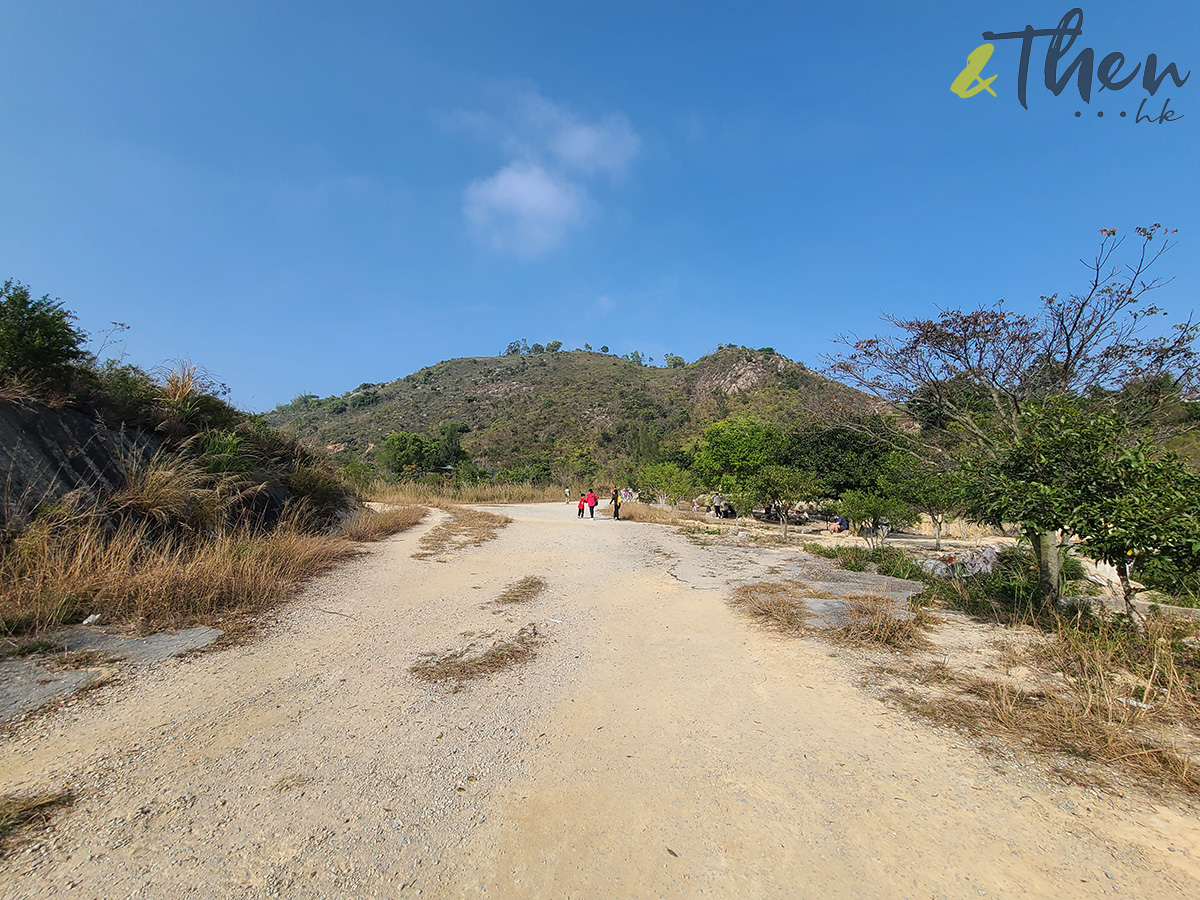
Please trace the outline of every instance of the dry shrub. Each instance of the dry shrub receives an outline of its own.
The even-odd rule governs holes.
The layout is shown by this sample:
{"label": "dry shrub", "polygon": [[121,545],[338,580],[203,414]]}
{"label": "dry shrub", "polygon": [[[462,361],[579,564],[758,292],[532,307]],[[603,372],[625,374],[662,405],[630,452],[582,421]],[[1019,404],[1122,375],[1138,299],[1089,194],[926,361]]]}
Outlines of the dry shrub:
{"label": "dry shrub", "polygon": [[410,529],[421,521],[428,511],[423,507],[409,505],[399,506],[388,505],[379,509],[365,508],[361,509],[343,522],[339,529],[340,534],[349,540],[361,542],[377,541],[397,533]]}
{"label": "dry shrub", "polygon": [[548,586],[544,580],[536,576],[527,576],[509,586],[497,598],[495,603],[508,604],[526,602],[532,600],[542,592]]}
{"label": "dry shrub", "polygon": [[63,527],[41,520],[6,547],[0,561],[0,626],[10,634],[35,632],[77,620],[94,612],[105,622],[124,621],[175,627],[215,620],[224,615],[257,613],[294,594],[305,582],[362,551],[343,537],[309,533],[292,517],[265,534],[245,528],[231,528],[208,534],[157,535],[149,522],[124,523],[114,527],[102,519],[89,519]]}
{"label": "dry shrub", "polygon": [[500,529],[513,521],[510,517],[464,507],[449,506],[444,508],[450,517],[421,538],[418,552],[413,554],[414,558],[429,558],[452,553],[469,545],[478,546],[496,537]]}
{"label": "dry shrub", "polygon": [[1076,690],[1056,691],[1044,685],[1033,690],[967,676],[955,676],[949,684],[959,692],[950,696],[925,696],[897,689],[891,695],[911,712],[937,724],[965,731],[979,737],[1001,737],[1027,748],[1119,766],[1147,780],[1152,787],[1170,785],[1195,794],[1200,792],[1200,772],[1194,759],[1179,751],[1167,723],[1155,720],[1154,711],[1119,702],[1101,703]]}
{"label": "dry shrub", "polygon": [[646,504],[639,501],[623,502],[620,513],[622,519],[635,522],[680,526],[709,521],[703,514],[682,511],[672,508]]}
{"label": "dry shrub", "polygon": [[766,582],[740,586],[734,590],[729,600],[732,607],[751,616],[767,626],[785,633],[799,633],[805,630],[811,613],[797,594],[808,592],[808,587],[799,581],[782,583]]}
{"label": "dry shrub", "polygon": [[423,654],[421,659],[409,669],[411,673],[421,679],[432,682],[454,681],[454,690],[460,690],[468,680],[486,676],[533,658],[542,639],[533,623],[520,629],[514,637],[495,641],[487,649],[479,651],[474,644],[462,649],[438,653]]}
{"label": "dry shrub", "polygon": [[[1122,616],[1080,614],[1072,618],[1054,620],[1045,639],[1029,644],[1018,661],[1037,673],[1021,684],[960,673],[943,677],[937,695],[931,697],[898,690],[893,695],[909,710],[929,720],[981,736],[998,736],[1033,749],[1116,766],[1143,779],[1152,787],[1170,786],[1200,795],[1198,681],[1200,677],[1200,623],[1187,619],[1151,615],[1143,628]],[[1069,768],[1059,770],[1076,778]]]}
{"label": "dry shrub", "polygon": [[69,805],[74,798],[68,790],[63,790],[24,795],[0,795],[0,856],[4,855],[14,837],[25,828],[45,824],[54,810]]}
{"label": "dry shrub", "polygon": [[386,503],[412,504],[429,506],[495,504],[501,505],[540,502],[563,501],[564,497],[561,488],[528,484],[501,484],[457,485],[450,483],[438,485],[413,482],[398,483],[377,482],[368,493],[371,499]]}
{"label": "dry shrub", "polygon": [[837,639],[850,644],[880,645],[896,649],[908,650],[927,647],[929,643],[925,631],[929,623],[929,616],[923,610],[897,615],[896,603],[887,597],[866,595],[847,599],[846,622],[831,632]]}

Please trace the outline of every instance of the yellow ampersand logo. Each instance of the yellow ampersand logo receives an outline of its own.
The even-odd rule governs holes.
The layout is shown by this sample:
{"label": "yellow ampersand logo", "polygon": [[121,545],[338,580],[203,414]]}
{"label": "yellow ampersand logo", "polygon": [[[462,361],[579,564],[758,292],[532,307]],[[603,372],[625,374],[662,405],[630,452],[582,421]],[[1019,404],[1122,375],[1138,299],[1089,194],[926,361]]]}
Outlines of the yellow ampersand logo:
{"label": "yellow ampersand logo", "polygon": [[981,78],[982,69],[990,59],[994,49],[994,44],[985,43],[972,50],[968,57],[968,64],[958,75],[952,83],[950,89],[957,95],[963,98],[969,98],[985,90],[993,96],[997,96],[991,85],[997,76],[993,75],[985,80]]}

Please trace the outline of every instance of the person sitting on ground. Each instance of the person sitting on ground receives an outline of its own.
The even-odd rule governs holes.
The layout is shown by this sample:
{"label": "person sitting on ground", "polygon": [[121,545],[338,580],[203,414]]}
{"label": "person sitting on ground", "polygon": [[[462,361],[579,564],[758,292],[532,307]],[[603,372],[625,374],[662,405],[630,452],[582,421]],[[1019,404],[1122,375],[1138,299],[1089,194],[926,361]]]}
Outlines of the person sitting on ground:
{"label": "person sitting on ground", "polygon": [[835,534],[849,530],[850,525],[848,520],[844,516],[840,516],[829,523],[829,530],[831,534]]}

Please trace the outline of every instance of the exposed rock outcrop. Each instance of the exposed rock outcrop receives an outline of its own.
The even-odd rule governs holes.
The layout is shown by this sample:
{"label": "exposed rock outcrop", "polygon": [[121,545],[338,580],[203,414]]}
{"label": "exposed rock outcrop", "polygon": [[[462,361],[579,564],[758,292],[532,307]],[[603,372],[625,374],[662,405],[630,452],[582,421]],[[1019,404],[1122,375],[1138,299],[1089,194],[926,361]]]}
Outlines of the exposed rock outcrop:
{"label": "exposed rock outcrop", "polygon": [[0,505],[0,527],[24,521],[40,505],[54,502],[75,489],[113,489],[121,486],[126,460],[157,449],[158,439],[144,434],[113,430],[72,409],[55,410],[41,403],[29,401],[18,402],[0,401],[0,482],[3,486],[3,501]]}

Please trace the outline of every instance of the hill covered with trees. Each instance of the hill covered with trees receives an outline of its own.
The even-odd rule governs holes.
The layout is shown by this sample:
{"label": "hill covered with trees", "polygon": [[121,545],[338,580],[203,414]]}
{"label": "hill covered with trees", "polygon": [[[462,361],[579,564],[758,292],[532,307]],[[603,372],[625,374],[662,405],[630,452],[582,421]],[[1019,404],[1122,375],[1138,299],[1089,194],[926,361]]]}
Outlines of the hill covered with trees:
{"label": "hill covered with trees", "polygon": [[459,442],[466,457],[482,471],[507,473],[514,480],[564,481],[595,476],[618,478],[698,439],[713,422],[742,418],[788,427],[820,420],[823,409],[857,403],[867,412],[880,404],[769,349],[726,345],[690,364],[672,355],[666,367],[647,366],[638,353],[624,357],[586,350],[565,351],[515,342],[503,356],[450,359],[385,384],[364,384],[342,395],[323,398],[305,394],[267,414],[267,420],[327,445],[346,463],[379,464],[378,448],[393,434],[417,435],[444,450],[432,462],[446,464]]}

